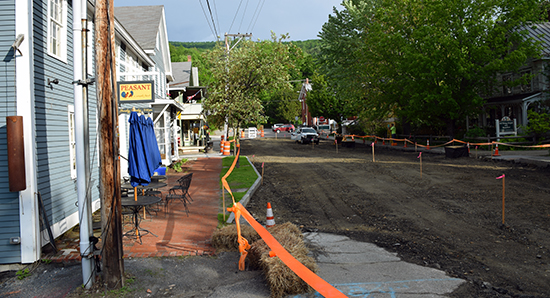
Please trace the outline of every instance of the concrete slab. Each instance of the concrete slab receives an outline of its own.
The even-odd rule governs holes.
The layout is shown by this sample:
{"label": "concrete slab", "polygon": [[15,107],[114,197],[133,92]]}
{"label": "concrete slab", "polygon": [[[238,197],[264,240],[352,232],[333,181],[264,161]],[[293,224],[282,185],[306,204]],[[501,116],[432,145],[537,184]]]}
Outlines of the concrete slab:
{"label": "concrete slab", "polygon": [[[398,258],[395,253],[389,252],[373,244],[354,241],[344,236],[321,233],[305,233],[304,239],[316,260],[319,267],[318,275],[349,297],[404,297],[408,298],[421,297],[440,297],[455,290],[465,280],[449,277],[442,271],[405,262]],[[321,297],[318,292],[306,295],[297,295],[291,297]]]}

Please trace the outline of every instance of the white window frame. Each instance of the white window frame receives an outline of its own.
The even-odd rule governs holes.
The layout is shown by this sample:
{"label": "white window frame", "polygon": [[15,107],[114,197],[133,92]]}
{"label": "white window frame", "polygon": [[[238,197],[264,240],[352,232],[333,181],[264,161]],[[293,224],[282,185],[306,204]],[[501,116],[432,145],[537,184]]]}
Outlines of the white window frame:
{"label": "white window frame", "polygon": [[62,61],[67,63],[67,0],[48,0],[47,29],[47,46],[49,55]]}
{"label": "white window frame", "polygon": [[74,105],[68,105],[68,128],[69,136],[70,166],[70,172],[72,180],[77,178],[76,159],[76,143],[75,124],[75,120]]}

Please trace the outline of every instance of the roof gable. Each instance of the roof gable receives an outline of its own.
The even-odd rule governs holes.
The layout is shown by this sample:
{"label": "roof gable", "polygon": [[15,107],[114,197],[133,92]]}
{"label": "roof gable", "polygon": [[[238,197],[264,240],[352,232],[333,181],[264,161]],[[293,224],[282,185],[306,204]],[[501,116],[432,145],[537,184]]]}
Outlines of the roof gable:
{"label": "roof gable", "polygon": [[163,16],[163,10],[164,8],[161,4],[156,6],[137,6],[115,7],[114,9],[116,18],[145,51],[154,50],[157,43],[157,37],[159,33],[160,24]]}
{"label": "roof gable", "polygon": [[189,86],[190,84],[190,79],[192,62],[172,62],[172,74],[174,78],[174,81],[170,83],[170,87],[178,87]]}
{"label": "roof gable", "polygon": [[541,42],[542,48],[542,56],[546,57],[550,56],[550,22],[545,22],[543,23],[539,23],[532,26],[527,27],[528,37],[532,38],[537,41]]}

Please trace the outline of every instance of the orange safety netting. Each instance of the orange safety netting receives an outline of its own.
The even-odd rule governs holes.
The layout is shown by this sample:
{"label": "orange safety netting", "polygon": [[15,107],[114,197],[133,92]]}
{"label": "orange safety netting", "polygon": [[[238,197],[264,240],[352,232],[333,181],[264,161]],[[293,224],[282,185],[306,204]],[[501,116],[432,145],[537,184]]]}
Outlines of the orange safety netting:
{"label": "orange safety netting", "polygon": [[233,201],[233,207],[226,209],[230,212],[234,212],[238,236],[239,250],[241,254],[239,261],[239,270],[243,271],[245,268],[245,259],[248,253],[250,246],[247,240],[241,235],[240,224],[240,220],[241,214],[250,225],[255,229],[265,242],[271,249],[270,256],[277,256],[295,273],[314,289],[325,297],[348,297],[318,276],[297,260],[261,225],[252,217],[242,204],[235,202],[234,197],[228,184],[226,178],[232,173],[240,154],[240,145],[237,143],[237,153],[231,166],[227,172],[222,178],[222,184],[231,196]]}
{"label": "orange safety netting", "polygon": [[363,138],[361,139],[370,138],[376,140],[406,142],[421,147],[433,148],[446,146],[455,142],[475,146],[481,146],[500,145],[513,147],[524,148],[550,148],[550,144],[534,145],[518,145],[499,142],[494,141],[490,142],[480,143],[476,143],[468,142],[457,139],[453,139],[443,144],[437,145],[427,145],[419,144],[408,139],[404,139],[388,138],[380,137],[373,135],[374,136],[368,135],[363,136],[353,135],[342,135],[344,141],[349,137],[353,140],[356,138]]}

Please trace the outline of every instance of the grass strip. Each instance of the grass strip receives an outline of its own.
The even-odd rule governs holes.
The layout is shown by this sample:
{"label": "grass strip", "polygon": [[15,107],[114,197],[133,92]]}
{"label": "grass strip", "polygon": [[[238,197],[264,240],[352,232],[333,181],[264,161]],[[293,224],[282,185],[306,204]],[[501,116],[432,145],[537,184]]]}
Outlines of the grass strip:
{"label": "grass strip", "polygon": [[[235,167],[230,175],[226,179],[234,197],[235,202],[239,202],[254,183],[257,180],[258,176],[252,165],[247,158],[241,156],[238,161],[239,167]],[[230,156],[222,158],[222,170],[220,174],[220,188],[222,188],[221,179],[227,172],[234,160],[235,156]],[[225,196],[226,208],[232,207],[233,203],[230,195],[226,192]],[[221,225],[225,224],[223,213],[218,213],[218,219]],[[223,196],[220,196],[220,205],[223,206]],[[226,211],[226,219],[230,216]],[[238,189],[244,189],[246,190],[237,192]]]}

